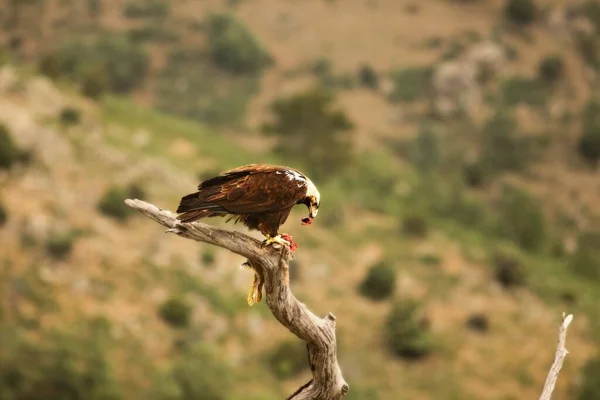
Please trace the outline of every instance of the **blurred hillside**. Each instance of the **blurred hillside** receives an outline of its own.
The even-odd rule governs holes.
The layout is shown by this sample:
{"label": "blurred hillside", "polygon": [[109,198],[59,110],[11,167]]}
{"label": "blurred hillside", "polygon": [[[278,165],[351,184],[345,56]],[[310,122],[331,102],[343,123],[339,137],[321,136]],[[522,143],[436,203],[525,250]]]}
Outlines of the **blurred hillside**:
{"label": "blurred hillside", "polygon": [[553,398],[587,400],[600,399],[600,175],[600,5],[597,1],[373,0],[294,1],[40,0],[0,0],[0,395],[0,399],[272,399],[284,397],[309,379],[302,344],[272,319],[264,303],[249,308],[244,301],[253,277],[236,255],[168,235],[127,208],[122,199],[135,196],[170,210],[202,180],[224,169],[252,162],[274,162],[305,169],[321,189],[323,200],[319,217],[310,228],[299,226],[305,210],[294,210],[284,228],[300,244],[292,270],[293,292],[316,313],[334,312],[338,319],[339,360],[350,387],[349,399],[521,399],[538,397],[552,359],[561,311],[576,314],[567,343],[569,352]]}

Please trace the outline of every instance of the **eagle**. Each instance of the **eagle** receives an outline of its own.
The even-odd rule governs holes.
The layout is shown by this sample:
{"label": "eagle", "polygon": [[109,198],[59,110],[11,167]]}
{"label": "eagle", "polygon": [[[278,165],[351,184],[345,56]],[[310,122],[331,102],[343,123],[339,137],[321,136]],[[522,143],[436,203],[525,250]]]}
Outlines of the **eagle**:
{"label": "eagle", "polygon": [[[226,171],[215,177],[205,180],[199,184],[197,192],[189,194],[181,198],[177,211],[179,220],[184,223],[212,217],[227,217],[241,223],[251,230],[257,230],[265,236],[263,246],[275,243],[287,246],[293,251],[297,246],[289,235],[280,233],[279,229],[286,221],[294,205],[305,205],[308,210],[308,217],[301,219],[303,225],[310,225],[318,213],[320,205],[320,193],[312,181],[304,174],[298,170],[290,167],[266,164],[249,164]],[[260,301],[263,279],[255,269],[255,279],[247,299],[250,305]]]}
{"label": "eagle", "polygon": [[308,217],[302,219],[302,225],[309,225],[317,215],[320,205],[320,194],[313,182],[304,174],[298,170],[290,167],[266,164],[249,164],[226,171],[215,177],[206,180],[200,183],[197,192],[186,195],[181,200],[177,210],[179,220],[185,223],[211,217],[227,217],[243,224],[250,230],[259,230],[265,237],[264,245],[275,243],[289,246],[293,244],[289,235],[279,234],[279,229],[286,221],[294,205],[305,205],[308,209]]}

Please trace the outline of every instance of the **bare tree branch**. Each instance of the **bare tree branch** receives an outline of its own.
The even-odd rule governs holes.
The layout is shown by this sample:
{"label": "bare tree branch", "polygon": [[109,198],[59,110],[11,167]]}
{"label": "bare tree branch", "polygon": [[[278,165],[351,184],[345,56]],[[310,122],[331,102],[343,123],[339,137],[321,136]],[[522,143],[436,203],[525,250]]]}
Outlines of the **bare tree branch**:
{"label": "bare tree branch", "polygon": [[553,391],[559,374],[564,360],[568,352],[565,346],[567,329],[573,319],[572,313],[567,316],[563,313],[563,319],[559,329],[559,338],[556,352],[553,364],[548,374],[543,390],[542,394],[538,400],[550,400]]}
{"label": "bare tree branch", "polygon": [[264,275],[264,286],[266,294],[266,302],[274,317],[283,325],[307,344],[309,364],[314,378],[290,396],[286,400],[338,400],[348,392],[349,386],[345,381],[337,361],[335,328],[336,318],[331,312],[324,318],[317,317],[302,303],[295,298],[289,287],[289,266],[290,252],[288,248],[262,247],[261,242],[244,234],[220,229],[200,222],[182,223],[176,219],[176,215],[168,210],[164,210],[144,201],[127,199],[125,203],[162,225],[168,228],[167,232],[174,233],[182,237],[222,247],[248,259],[248,264],[260,274]]}

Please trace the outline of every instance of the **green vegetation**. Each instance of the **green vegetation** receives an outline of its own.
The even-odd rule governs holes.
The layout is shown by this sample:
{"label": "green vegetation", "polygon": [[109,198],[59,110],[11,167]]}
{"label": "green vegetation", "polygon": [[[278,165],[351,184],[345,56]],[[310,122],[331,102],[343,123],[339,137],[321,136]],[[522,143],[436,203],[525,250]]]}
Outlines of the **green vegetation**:
{"label": "green vegetation", "polygon": [[8,217],[6,209],[3,203],[0,200],[0,227],[2,227],[7,221]]}
{"label": "green vegetation", "polygon": [[600,356],[596,356],[588,361],[583,368],[582,374],[581,387],[577,399],[580,400],[600,400],[600,381],[598,378],[600,375]]}
{"label": "green vegetation", "polygon": [[277,378],[282,379],[288,379],[293,377],[307,368],[308,364],[307,362],[308,358],[306,346],[304,344],[297,341],[284,341],[277,346],[271,354],[268,361],[270,368]]}
{"label": "green vegetation", "polygon": [[272,63],[272,59],[263,47],[246,27],[246,26],[231,15],[225,14],[210,14],[206,21],[209,51],[210,58],[214,65],[231,73],[238,74],[257,74]]}
{"label": "green vegetation", "polygon": [[124,203],[124,200],[128,198],[136,199],[143,199],[145,196],[143,191],[138,185],[130,185],[126,187],[120,187],[114,186],[109,188],[98,204],[98,209],[104,214],[115,219],[123,221],[127,220],[127,219],[136,212]]}
{"label": "green vegetation", "polygon": [[428,233],[428,227],[426,218],[422,215],[418,214],[414,214],[412,215],[408,215],[402,218],[401,229],[402,233],[412,237],[421,238],[426,237]]}
{"label": "green vegetation", "polygon": [[81,113],[79,109],[72,107],[66,107],[62,109],[59,115],[59,120],[62,124],[66,126],[75,125],[79,124],[81,120]]}
{"label": "green vegetation", "polygon": [[431,353],[433,343],[431,335],[429,331],[429,324],[422,314],[420,304],[413,300],[407,300],[395,303],[387,318],[386,331],[390,347],[393,353],[399,357],[407,359],[418,359],[426,356]]}
{"label": "green vegetation", "polygon": [[505,10],[505,14],[507,19],[513,23],[520,25],[529,25],[535,20],[537,12],[537,8],[533,0],[510,0],[506,3]]}
{"label": "green vegetation", "polygon": [[394,89],[389,98],[391,101],[400,102],[409,102],[414,101],[421,97],[425,92],[430,83],[433,72],[433,69],[429,67],[423,67],[419,68],[409,68],[400,70],[391,75],[394,82]]}
{"label": "green vegetation", "polygon": [[367,274],[359,287],[360,293],[371,300],[382,300],[390,297],[394,294],[396,276],[396,272],[392,265],[385,262],[379,262],[369,268]]}
{"label": "green vegetation", "polygon": [[213,249],[209,247],[205,247],[202,251],[201,256],[201,261],[204,266],[213,266],[215,262],[216,257]]}
{"label": "green vegetation", "polygon": [[522,264],[522,262],[515,253],[504,249],[499,249],[492,255],[492,263],[494,267],[494,275],[496,280],[506,288],[516,287],[525,285],[527,280],[526,272]]}
{"label": "green vegetation", "polygon": [[19,160],[20,156],[20,152],[14,143],[7,127],[0,123],[0,169],[8,169],[15,163]]}
{"label": "green vegetation", "polygon": [[173,297],[165,301],[159,308],[159,315],[166,323],[176,328],[185,328],[189,326],[191,317],[192,309],[190,305],[182,299]]}
{"label": "green vegetation", "polygon": [[422,172],[430,172],[436,169],[440,163],[441,159],[441,151],[439,141],[436,132],[430,127],[422,127],[411,147],[411,160],[418,170]]}
{"label": "green vegetation", "polygon": [[570,262],[572,270],[583,278],[595,281],[600,281],[600,231],[591,231],[589,232],[584,232],[580,235],[576,252],[572,256]]}
{"label": "green vegetation", "polygon": [[489,323],[488,319],[486,315],[480,313],[476,313],[469,316],[466,322],[466,326],[471,330],[475,332],[481,333],[485,333],[489,331]]}
{"label": "green vegetation", "polygon": [[170,12],[170,6],[168,2],[164,0],[128,0],[124,6],[123,15],[128,18],[164,18],[168,16]]}
{"label": "green vegetation", "polygon": [[78,39],[63,42],[54,53],[47,54],[40,62],[40,68],[43,73],[53,78],[64,76],[82,84],[82,90],[85,94],[95,98],[105,88],[118,93],[127,93],[139,85],[142,81],[146,74],[149,62],[148,56],[144,48],[130,40],[127,35],[111,34],[113,35],[104,35],[93,41],[89,42]]}
{"label": "green vegetation", "polygon": [[56,399],[85,400],[119,400],[124,398],[112,367],[105,355],[110,348],[110,341],[105,324],[93,321],[84,326],[74,327],[67,331],[54,331],[43,333],[39,340],[33,340],[18,329],[0,326],[0,340],[3,344],[0,354],[0,397],[7,400],[38,399],[47,395]]}
{"label": "green vegetation", "polygon": [[358,72],[358,78],[361,85],[366,88],[376,90],[379,86],[379,78],[376,72],[370,65],[366,64],[361,66]]}
{"label": "green vegetation", "polygon": [[245,114],[248,102],[257,91],[259,82],[256,74],[232,74],[227,69],[217,68],[207,65],[204,55],[196,51],[177,50],[169,53],[166,67],[162,70],[158,79],[156,91],[156,106],[165,112],[213,125],[235,125],[240,123]]}
{"label": "green vegetation", "polygon": [[525,140],[518,137],[518,125],[516,120],[512,114],[506,111],[499,111],[487,121],[483,129],[482,148],[480,160],[481,166],[486,176],[491,176],[508,171],[517,171],[523,169],[532,158],[532,153],[530,143]]}
{"label": "green vegetation", "polygon": [[595,165],[600,159],[600,102],[590,101],[587,105],[582,116],[582,133],[578,145],[578,149],[581,156],[586,160]]}
{"label": "green vegetation", "polygon": [[526,250],[538,250],[544,245],[546,237],[546,222],[539,201],[525,191],[509,187],[505,187],[499,202],[498,209],[498,230],[501,235],[511,240]]}
{"label": "green vegetation", "polygon": [[149,400],[189,400],[193,399],[212,400],[229,400],[231,388],[234,383],[231,371],[209,347],[202,343],[193,343],[183,347],[169,369],[155,380],[155,387],[150,391]]}
{"label": "green vegetation", "polygon": [[[519,77],[514,77],[505,81],[502,88],[502,99],[506,105],[513,106],[522,103],[537,107],[542,107],[546,105],[550,97],[550,93],[547,86],[542,80]],[[550,71],[545,71],[543,72],[547,73]]]}
{"label": "green vegetation", "polygon": [[332,110],[334,98],[330,93],[315,89],[297,94],[288,98],[276,100],[272,106],[274,117],[274,123],[264,125],[264,131],[269,134],[278,136],[276,151],[283,157],[294,159],[295,161],[305,163],[312,176],[323,181],[341,173],[352,161],[352,149],[347,132],[353,129],[353,125],[344,112],[339,110]]}
{"label": "green vegetation", "polygon": [[538,75],[539,79],[546,82],[551,84],[555,83],[560,80],[563,76],[565,72],[565,68],[564,63],[562,59],[559,55],[553,55],[547,57],[540,61],[538,68]]}
{"label": "green vegetation", "polygon": [[75,232],[64,232],[64,233],[51,234],[46,243],[46,250],[49,255],[54,259],[58,260],[62,260],[68,257],[71,252],[76,236]]}

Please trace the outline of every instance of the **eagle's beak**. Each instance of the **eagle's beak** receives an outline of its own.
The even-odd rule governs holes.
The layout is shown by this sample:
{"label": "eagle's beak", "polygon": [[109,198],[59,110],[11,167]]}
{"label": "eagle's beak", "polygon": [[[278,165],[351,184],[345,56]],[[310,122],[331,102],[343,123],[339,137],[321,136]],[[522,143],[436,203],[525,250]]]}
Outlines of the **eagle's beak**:
{"label": "eagle's beak", "polygon": [[311,218],[315,218],[317,216],[318,212],[318,208],[317,208],[313,205],[312,204],[309,208],[309,217]]}

